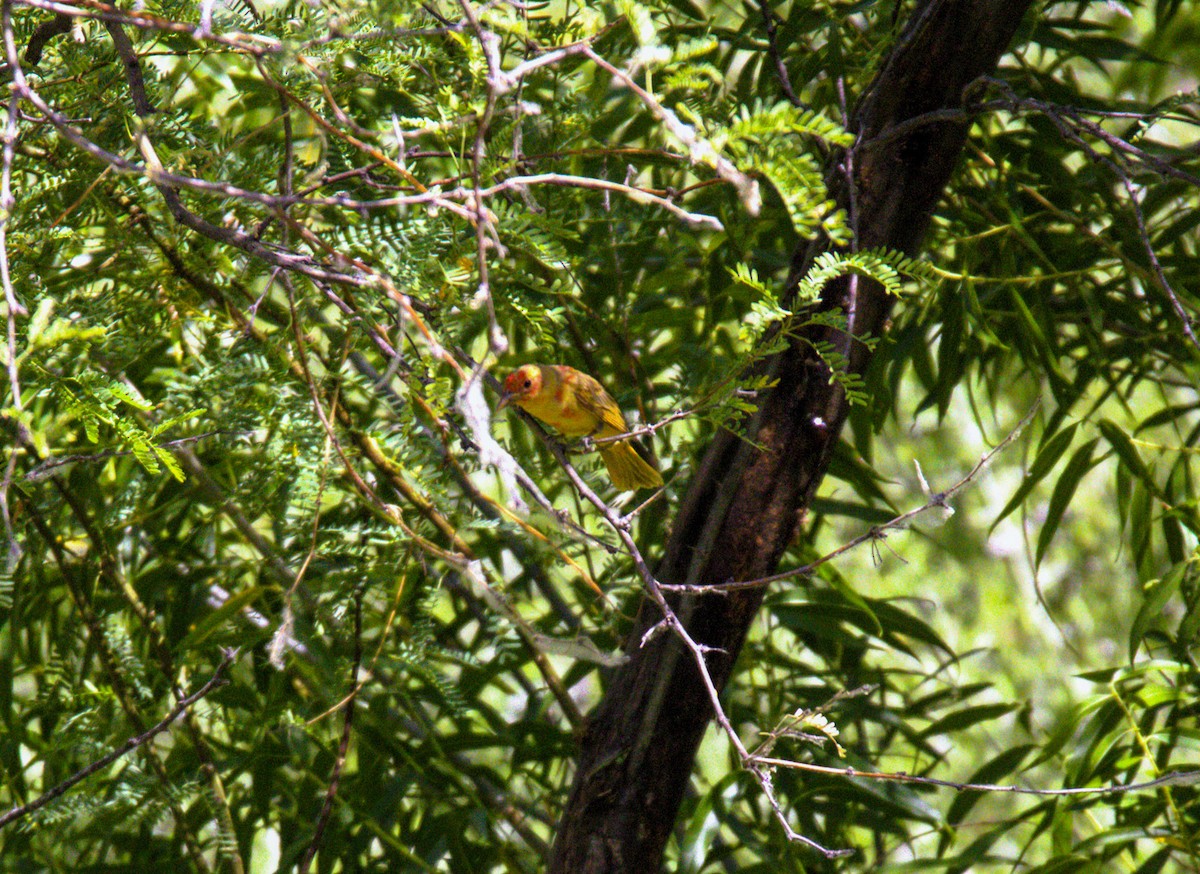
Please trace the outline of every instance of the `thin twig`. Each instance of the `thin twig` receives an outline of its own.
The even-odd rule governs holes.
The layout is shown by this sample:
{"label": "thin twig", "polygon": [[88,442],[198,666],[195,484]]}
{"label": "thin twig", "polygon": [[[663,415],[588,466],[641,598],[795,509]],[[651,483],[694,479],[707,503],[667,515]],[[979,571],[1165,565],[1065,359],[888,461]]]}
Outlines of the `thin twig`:
{"label": "thin twig", "polygon": [[506,90],[512,90],[527,75],[537,69],[545,66],[554,64],[572,55],[586,54],[592,43],[605,32],[603,31],[578,42],[551,50],[535,58],[530,59],[503,73],[500,79]]}
{"label": "thin twig", "polygon": [[1119,171],[1120,178],[1129,198],[1134,214],[1140,240],[1146,253],[1154,275],[1160,288],[1166,295],[1183,328],[1185,334],[1195,348],[1200,351],[1200,342],[1192,327],[1193,318],[1186,310],[1170,283],[1155,251],[1146,224],[1143,210],[1132,181],[1123,171]]}
{"label": "thin twig", "polygon": [[1102,787],[1077,787],[1057,789],[1040,789],[1001,784],[975,783],[963,783],[919,776],[901,772],[864,771],[850,767],[835,767],[762,756],[751,756],[755,764],[771,768],[782,768],[847,777],[863,778],[950,788],[960,791],[997,792],[1051,797],[1119,794],[1146,791],[1170,786],[1193,785],[1200,783],[1200,770],[1190,771],[1173,771],[1153,780],[1132,784]]}
{"label": "thin twig", "polygon": [[71,18],[91,19],[106,23],[112,23],[136,27],[145,31],[160,31],[188,36],[199,42],[209,42],[257,56],[292,50],[283,41],[262,35],[239,32],[214,33],[202,34],[198,24],[173,20],[142,11],[124,11],[100,0],[77,0],[73,2],[57,2],[53,0],[16,0],[17,5],[40,9]]}
{"label": "thin twig", "polygon": [[925,503],[867,531],[810,563],[753,580],[710,584],[706,585],[662,584],[663,590],[693,594],[723,594],[733,591],[756,588],[793,577],[809,575],[821,566],[867,542],[877,542],[890,530],[906,527],[913,519],[935,508],[950,510],[949,499],[973,482],[998,454],[1011,445],[1032,419],[1040,405],[1035,403],[1017,425],[992,449],[981,457],[969,472],[945,491],[929,494]]}
{"label": "thin twig", "polygon": [[17,120],[19,97],[14,92],[9,101],[8,113],[3,134],[3,167],[0,173],[0,280],[3,284],[7,329],[6,367],[13,399],[12,404],[18,412],[23,409],[18,370],[16,323],[17,317],[29,314],[17,298],[10,274],[7,241],[7,233],[15,203],[11,185],[12,169],[18,135]]}
{"label": "thin twig", "polygon": [[[307,348],[298,318],[293,318],[293,330],[299,354],[293,368],[309,388],[314,400],[314,409],[355,489],[370,507],[396,526],[424,552],[458,569],[479,586],[471,592],[502,614],[515,625],[534,662],[567,718],[578,724],[583,718],[547,654],[548,648],[559,644],[583,652],[582,645],[574,641],[561,641],[541,635],[512,609],[487,578],[481,562],[475,559],[470,549],[452,525],[433,508],[430,502],[411,489],[386,461],[372,441],[352,431],[356,444],[396,489],[408,499],[450,539],[456,551],[444,549],[418,533],[405,521],[399,508],[385,502],[358,470],[336,433],[333,422],[319,401],[319,391],[307,365]],[[329,412],[340,422],[345,421],[345,408],[334,404]],[[594,657],[602,662],[609,658],[593,646]],[[464,368],[454,360],[454,365],[461,375]],[[327,366],[327,370],[333,374],[338,369]]]}
{"label": "thin twig", "polygon": [[[544,173],[532,175],[512,177],[481,191],[480,195],[486,198],[508,190],[519,189],[531,185],[547,184],[616,192],[637,203],[646,203],[666,210],[690,225],[711,230],[720,231],[724,229],[722,222],[714,216],[685,210],[669,199],[634,186],[596,178],[557,173]],[[454,196],[457,192],[449,192],[446,196]]]}
{"label": "thin twig", "polygon": [[44,806],[62,795],[84,779],[99,771],[134,749],[144,745],[171,726],[185,711],[216,688],[229,682],[222,677],[224,671],[237,655],[237,650],[227,650],[211,678],[195,692],[179,701],[161,721],[144,732],[129,739],[108,754],[90,764],[29,803],[11,809],[0,816],[0,828]]}
{"label": "thin twig", "polygon": [[400,577],[383,629],[378,638],[374,653],[361,678],[343,698],[321,713],[306,720],[305,725],[310,726],[348,705],[353,699],[368,683],[374,674],[376,665],[387,643],[400,606],[408,578],[406,567],[413,553],[414,546],[411,542],[407,545],[403,560],[399,563]]}
{"label": "thin twig", "polygon": [[790,79],[779,48],[776,21],[776,14],[771,7],[771,0],[760,0],[760,6],[768,41],[768,53],[774,64],[776,78],[785,97],[793,106],[801,108],[802,104],[794,92]]}
{"label": "thin twig", "polygon": [[725,157],[719,154],[709,141],[698,136],[694,128],[682,122],[677,115],[639,85],[626,73],[620,70],[594,51],[589,45],[580,50],[595,64],[608,72],[612,77],[631,90],[664,126],[668,133],[685,147],[691,163],[708,165],[723,179],[732,184],[737,191],[744,208],[750,216],[757,216],[761,209],[761,192],[757,181],[739,169]]}
{"label": "thin twig", "polygon": [[10,577],[15,575],[16,567],[24,552],[13,525],[13,520],[8,498],[19,455],[15,450],[10,451],[5,465],[3,478],[0,482],[0,520],[3,524],[6,544],[5,554],[0,562],[4,574]]}
{"label": "thin twig", "polygon": [[[28,314],[17,298],[11,279],[7,243],[7,231],[15,204],[11,185],[12,169],[18,132],[17,121],[19,109],[19,98],[14,93],[9,100],[8,114],[3,133],[3,167],[0,173],[0,281],[4,290],[6,329],[5,363],[12,400],[11,405],[18,412],[23,410],[19,372],[17,345],[17,318]],[[13,423],[17,438],[12,442],[0,487],[0,520],[4,526],[6,548],[2,566],[4,574],[12,574],[23,551],[13,527],[8,498],[16,467],[18,452],[26,426],[18,420]],[[5,14],[6,37],[10,24],[10,18]]]}
{"label": "thin twig", "polygon": [[[59,468],[69,464],[102,461],[114,458],[134,455],[130,450],[106,450],[98,453],[61,456],[52,456],[45,459],[24,475],[24,481],[38,482],[56,474]],[[157,444],[158,448],[171,448],[189,445],[211,437],[228,435],[235,436],[251,433],[247,431],[213,431],[193,436],[181,438]]]}
{"label": "thin twig", "polygon": [[472,305],[483,305],[487,311],[489,350],[496,355],[501,355],[508,350],[508,342],[497,321],[489,276],[488,249],[493,246],[502,250],[490,211],[485,207],[485,195],[482,189],[482,178],[488,134],[501,91],[506,89],[500,66],[500,39],[498,35],[482,27],[469,0],[460,0],[460,6],[478,41],[487,66],[485,105],[477,120],[471,165],[472,197],[476,238],[476,259],[480,282]]}
{"label": "thin twig", "polygon": [[350,673],[350,692],[345,700],[342,736],[322,808],[318,816],[313,838],[299,866],[299,874],[307,874],[321,843],[329,821],[349,748],[358,689],[358,674],[362,658],[362,589],[357,589],[354,595],[354,647],[352,665]]}
{"label": "thin twig", "polygon": [[652,435],[665,426],[679,420],[691,417],[698,412],[698,406],[685,410],[678,410],[651,423],[636,426],[622,433],[600,438],[589,438],[587,447],[597,449],[604,446],[629,439]]}

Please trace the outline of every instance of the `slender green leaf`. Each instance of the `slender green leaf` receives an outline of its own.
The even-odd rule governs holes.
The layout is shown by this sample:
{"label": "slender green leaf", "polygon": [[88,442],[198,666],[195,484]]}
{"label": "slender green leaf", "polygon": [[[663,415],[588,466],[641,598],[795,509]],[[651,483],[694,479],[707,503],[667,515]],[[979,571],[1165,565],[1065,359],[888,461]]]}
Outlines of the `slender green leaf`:
{"label": "slender green leaf", "polygon": [[1082,479],[1096,463],[1092,460],[1092,455],[1099,438],[1093,438],[1077,449],[1064,468],[1057,481],[1048,505],[1045,519],[1039,532],[1035,555],[1035,566],[1039,566]]}
{"label": "slender green leaf", "polygon": [[1122,462],[1136,479],[1141,481],[1149,491],[1162,501],[1169,503],[1168,498],[1158,484],[1125,431],[1110,420],[1104,419],[1098,425],[1100,431],[1120,458]]}
{"label": "slender green leaf", "polygon": [[1186,562],[1175,565],[1163,578],[1149,581],[1144,587],[1142,603],[1130,629],[1129,638],[1129,660],[1132,665],[1148,630],[1155,621],[1159,619],[1166,605],[1178,591],[1190,565]]}
{"label": "slender green leaf", "polygon": [[1032,490],[1053,468],[1070,445],[1074,437],[1078,423],[1072,423],[1045,442],[1018,489],[993,522],[989,530],[994,530],[999,523],[1021,505]]}

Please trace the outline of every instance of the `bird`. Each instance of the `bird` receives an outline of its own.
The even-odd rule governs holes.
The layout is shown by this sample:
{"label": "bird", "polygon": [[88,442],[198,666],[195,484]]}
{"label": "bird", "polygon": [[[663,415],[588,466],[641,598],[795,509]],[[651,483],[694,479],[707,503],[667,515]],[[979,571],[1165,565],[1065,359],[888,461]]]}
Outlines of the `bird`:
{"label": "bird", "polygon": [[[497,409],[502,409],[512,403],[569,438],[589,437],[601,439],[627,433],[628,428],[617,403],[595,378],[574,368],[564,365],[525,364],[510,373],[504,381],[503,390]],[[664,483],[661,474],[642,458],[627,440],[602,444],[598,449],[613,483],[619,491],[661,487]]]}

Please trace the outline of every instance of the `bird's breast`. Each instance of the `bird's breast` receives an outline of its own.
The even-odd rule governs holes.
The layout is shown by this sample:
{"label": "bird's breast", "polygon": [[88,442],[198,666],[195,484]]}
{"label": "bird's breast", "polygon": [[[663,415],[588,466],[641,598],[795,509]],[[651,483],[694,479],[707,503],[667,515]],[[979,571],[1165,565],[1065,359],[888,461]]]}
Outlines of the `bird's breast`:
{"label": "bird's breast", "polygon": [[567,437],[577,437],[590,434],[595,430],[598,423],[595,415],[579,406],[572,392],[561,389],[554,394],[546,397],[529,398],[522,406],[532,415],[555,428]]}

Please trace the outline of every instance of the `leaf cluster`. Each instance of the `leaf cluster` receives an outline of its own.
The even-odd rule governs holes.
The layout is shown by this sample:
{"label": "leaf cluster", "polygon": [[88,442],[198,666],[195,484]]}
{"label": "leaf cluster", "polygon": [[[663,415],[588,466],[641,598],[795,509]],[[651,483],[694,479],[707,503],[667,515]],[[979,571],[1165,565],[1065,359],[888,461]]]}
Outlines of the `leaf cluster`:
{"label": "leaf cluster", "polygon": [[[898,296],[895,320],[866,375],[852,374],[836,348],[816,349],[856,406],[791,562],[809,562],[828,541],[885,521],[918,498],[899,462],[970,468],[969,426],[992,434],[1041,397],[1042,407],[987,519],[962,513],[910,554],[916,581],[905,595],[874,593],[869,568],[837,565],[770,594],[727,700],[733,724],[764,732],[798,710],[828,720],[778,739],[774,752],[818,763],[960,780],[1077,787],[1134,782],[1194,765],[1200,589],[1196,569],[1197,350],[1178,315],[1197,311],[1195,95],[1170,96],[1195,15],[1178,2],[1132,5],[1130,22],[1102,3],[1047,4],[981,100],[1008,102],[978,118],[923,259],[856,246],[824,183],[831,156],[852,146],[844,97],[862,93],[895,37],[895,3],[773,3],[774,49],[757,3],[473,4],[485,41],[452,2],[216,3],[205,34],[195,4],[158,0],[123,21],[156,113],[139,117],[120,55],[102,21],[85,13],[26,72],[35,91],[100,150],[140,164],[144,133],[166,173],[220,186],[178,185],[174,209],[160,179],[97,164],[23,101],[4,238],[15,300],[0,408],[4,548],[0,572],[0,812],[32,800],[157,719],[239,647],[229,678],[170,731],[1,833],[0,870],[292,870],[317,843],[316,869],[540,871],[570,784],[578,717],[606,683],[589,652],[615,658],[642,595],[631,563],[527,425],[513,417],[472,418],[461,391],[479,364],[498,376],[526,360],[570,364],[601,377],[632,423],[662,424],[647,441],[668,482],[666,494],[636,516],[635,536],[652,557],[716,429],[739,429],[772,381],[752,369],[807,324],[845,325],[845,315],[810,308],[830,279],[854,274]],[[1140,794],[1030,799],[779,770],[778,799],[808,838],[861,851],[840,869],[1194,870],[1197,800],[1191,785]],[[783,841],[766,801],[710,742],[670,853],[679,871],[835,870]],[[1046,662],[969,635],[971,616],[1028,617],[1017,598],[962,584],[928,610],[929,581],[993,576],[984,530],[1019,522],[1030,543],[1022,567],[1056,575],[1045,610],[1078,604],[1079,635],[1052,655],[1075,672],[1045,705]],[[762,210],[754,217],[718,170],[719,157],[760,183]],[[797,247],[816,237],[834,247],[786,289]],[[593,452],[570,454],[587,483],[618,503]],[[537,488],[514,492],[486,437],[515,460]],[[25,45],[47,13],[15,3],[14,36]],[[563,54],[499,88],[496,79],[557,49]],[[1105,551],[1080,539],[1079,525],[1102,531]],[[662,203],[720,223],[688,224]],[[578,51],[581,39],[628,82]],[[783,98],[781,67],[800,105]]]}

